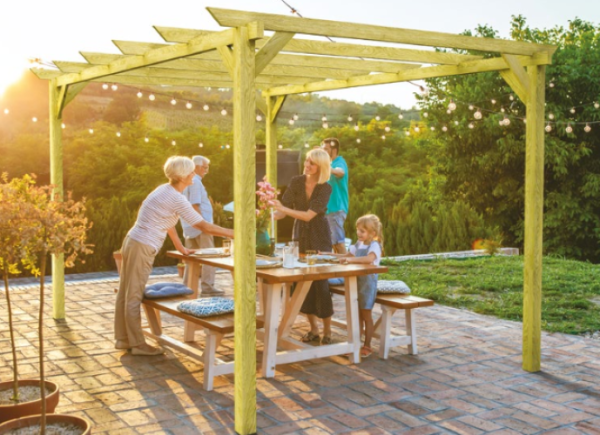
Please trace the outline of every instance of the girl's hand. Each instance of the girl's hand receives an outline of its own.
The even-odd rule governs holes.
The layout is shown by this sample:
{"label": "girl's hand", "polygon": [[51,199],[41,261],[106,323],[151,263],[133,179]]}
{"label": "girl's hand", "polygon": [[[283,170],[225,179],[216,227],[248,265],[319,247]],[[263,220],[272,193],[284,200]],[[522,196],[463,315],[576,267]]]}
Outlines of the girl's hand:
{"label": "girl's hand", "polygon": [[342,264],[349,264],[351,263],[350,258],[346,257],[342,257],[341,259],[340,257],[339,263]]}
{"label": "girl's hand", "polygon": [[278,211],[282,211],[283,206],[279,200],[273,199],[275,200],[271,200],[267,203],[271,206],[276,210]]}

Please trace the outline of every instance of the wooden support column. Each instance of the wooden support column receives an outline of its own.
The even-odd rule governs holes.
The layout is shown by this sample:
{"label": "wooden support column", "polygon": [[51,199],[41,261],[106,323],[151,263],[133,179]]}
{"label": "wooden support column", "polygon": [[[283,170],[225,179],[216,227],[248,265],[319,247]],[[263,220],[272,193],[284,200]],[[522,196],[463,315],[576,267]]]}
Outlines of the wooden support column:
{"label": "wooden support column", "polygon": [[545,66],[527,66],[529,82],[529,93],[526,105],[527,109],[525,189],[525,222],[524,245],[524,291],[523,314],[523,369],[530,372],[538,372],[541,368],[541,314],[542,292],[543,216],[544,190],[544,123],[545,89]]}
{"label": "wooden support column", "polygon": [[256,184],[255,151],[255,42],[249,38],[248,28],[244,26],[234,29],[233,72],[234,87],[233,102],[234,172],[234,199],[235,207],[234,220],[235,242],[234,259],[235,263],[234,276],[235,322],[234,328],[235,388],[234,394],[235,430],[237,434],[247,435],[256,433],[257,422],[256,417],[256,278],[255,251],[256,247],[255,230],[255,188]]}
{"label": "wooden support column", "polygon": [[[49,125],[50,159],[50,181],[54,186],[53,194],[55,200],[63,201],[63,155],[61,119],[61,95],[64,97],[64,91],[61,93],[61,89],[57,85],[54,79],[49,82]],[[52,255],[52,280],[53,302],[53,319],[65,319],[64,254]]]}

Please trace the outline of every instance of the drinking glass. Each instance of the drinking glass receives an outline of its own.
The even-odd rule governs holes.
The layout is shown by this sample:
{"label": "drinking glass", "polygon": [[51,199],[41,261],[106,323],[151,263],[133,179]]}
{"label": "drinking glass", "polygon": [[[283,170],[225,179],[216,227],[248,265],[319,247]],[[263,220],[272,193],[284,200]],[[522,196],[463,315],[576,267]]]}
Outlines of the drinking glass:
{"label": "drinking glass", "polygon": [[317,256],[316,258],[317,252],[314,250],[307,250],[305,254],[306,256],[306,261],[308,265],[314,265],[316,264]]}
{"label": "drinking glass", "polygon": [[288,246],[291,246],[293,249],[293,253],[296,261],[297,260],[299,259],[299,242],[297,241],[290,241],[289,243],[288,241]]}
{"label": "drinking glass", "polygon": [[286,268],[293,268],[295,263],[295,260],[293,252],[293,247],[291,246],[287,246],[283,247],[283,267]]}

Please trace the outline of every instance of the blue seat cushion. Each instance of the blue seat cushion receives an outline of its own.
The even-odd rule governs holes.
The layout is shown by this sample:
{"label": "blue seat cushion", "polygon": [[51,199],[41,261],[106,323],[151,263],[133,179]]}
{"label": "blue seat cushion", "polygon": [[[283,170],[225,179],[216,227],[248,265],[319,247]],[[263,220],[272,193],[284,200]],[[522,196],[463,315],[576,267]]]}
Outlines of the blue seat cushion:
{"label": "blue seat cushion", "polygon": [[402,281],[396,280],[378,280],[377,285],[377,292],[387,294],[391,293],[406,294],[410,294],[411,291],[407,284]]}
{"label": "blue seat cushion", "polygon": [[344,278],[331,278],[328,280],[329,284],[330,285],[344,285]]}
{"label": "blue seat cushion", "polygon": [[190,295],[194,293],[191,289],[180,283],[164,282],[161,282],[146,286],[144,293],[144,297],[148,299],[153,299],[177,296]]}
{"label": "blue seat cushion", "polygon": [[195,299],[182,302],[177,306],[177,310],[184,313],[197,317],[207,317],[230,313],[234,311],[234,303],[233,299],[218,297],[211,297],[209,298]]}

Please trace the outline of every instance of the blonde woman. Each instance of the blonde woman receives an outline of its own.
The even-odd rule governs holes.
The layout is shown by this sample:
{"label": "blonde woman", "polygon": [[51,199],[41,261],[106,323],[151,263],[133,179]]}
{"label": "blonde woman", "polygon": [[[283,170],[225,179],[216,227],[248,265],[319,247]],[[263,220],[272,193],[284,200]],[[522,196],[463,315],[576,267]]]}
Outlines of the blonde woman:
{"label": "blonde woman", "polygon": [[119,287],[115,310],[115,348],[120,349],[131,349],[132,355],[158,355],[164,353],[163,348],[151,346],[145,342],[142,330],[140,310],[146,284],[152,269],[154,258],[161,248],[167,235],[171,238],[177,250],[186,255],[192,252],[183,246],[174,228],[180,217],[204,233],[232,238],[233,230],[220,227],[205,221],[182,194],[183,190],[192,184],[195,173],[195,164],[188,157],[172,156],[166,162],[163,169],[169,182],[158,187],[146,197],[141,206],[135,223],[126,236],[122,248],[122,262]]}
{"label": "blonde woman", "polygon": [[[307,153],[303,175],[292,178],[288,187],[281,201],[271,201],[276,211],[275,218],[280,219],[288,215],[295,219],[293,235],[294,240],[298,240],[300,253],[304,253],[308,250],[332,251],[332,246],[330,230],[325,215],[332,189],[328,182],[330,175],[330,157],[326,152],[320,149],[313,149]],[[333,313],[333,304],[327,280],[314,281],[300,311],[307,314],[312,329],[303,337],[301,341],[327,344],[331,344],[331,317]],[[320,338],[317,318],[321,318],[323,322],[323,339]]]}

